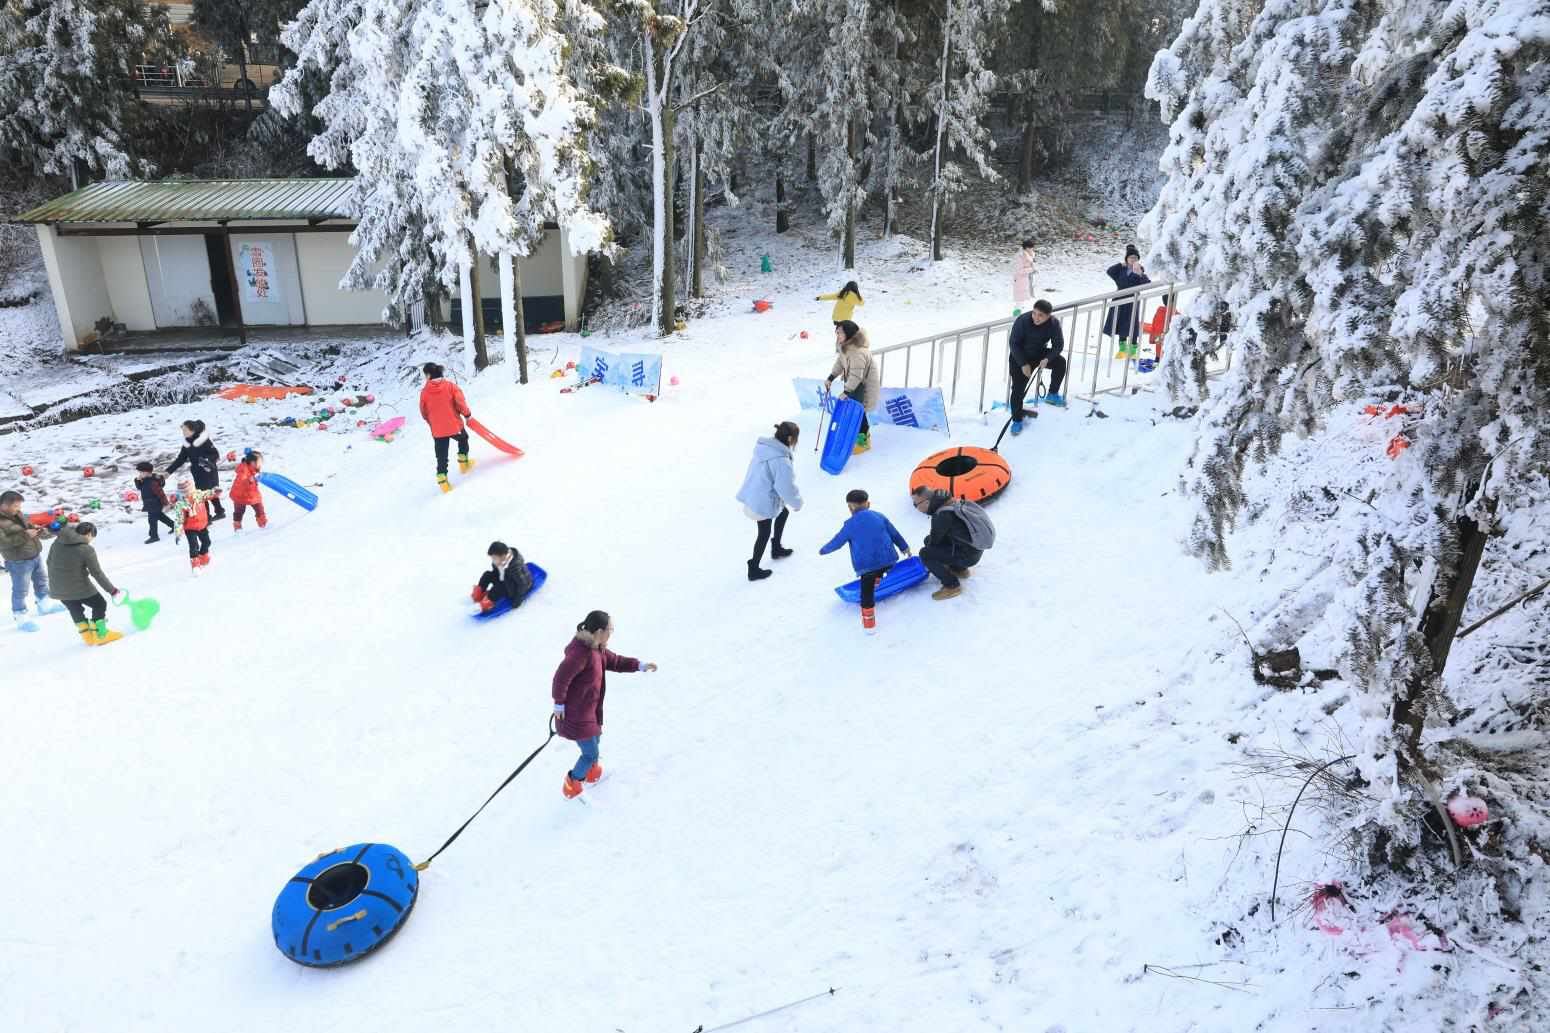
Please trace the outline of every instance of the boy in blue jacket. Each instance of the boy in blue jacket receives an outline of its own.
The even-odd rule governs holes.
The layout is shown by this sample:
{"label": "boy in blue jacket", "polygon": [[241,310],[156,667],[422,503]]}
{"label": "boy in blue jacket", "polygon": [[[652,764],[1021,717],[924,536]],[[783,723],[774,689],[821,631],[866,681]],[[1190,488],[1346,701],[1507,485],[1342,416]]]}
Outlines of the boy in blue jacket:
{"label": "boy in blue jacket", "polygon": [[911,553],[905,539],[885,516],[871,510],[868,495],[864,490],[855,489],[847,493],[846,502],[851,514],[836,536],[819,549],[821,555],[832,553],[848,542],[853,568],[860,578],[861,587],[860,602],[863,627],[867,634],[875,634],[875,590],[877,582],[896,562],[896,552],[907,558]]}

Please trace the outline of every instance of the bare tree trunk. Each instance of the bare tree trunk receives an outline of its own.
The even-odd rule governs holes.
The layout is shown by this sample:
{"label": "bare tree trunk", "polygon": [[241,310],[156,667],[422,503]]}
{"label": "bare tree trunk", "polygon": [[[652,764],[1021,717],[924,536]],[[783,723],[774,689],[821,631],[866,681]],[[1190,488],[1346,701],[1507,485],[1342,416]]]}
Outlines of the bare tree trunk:
{"label": "bare tree trunk", "polygon": [[514,327],[519,367],[519,384],[529,384],[528,367],[528,351],[525,332],[525,314],[522,290],[521,267],[520,262],[513,259],[514,299]]}
{"label": "bare tree trunk", "polygon": [[[1402,771],[1419,760],[1422,733],[1431,695],[1439,690],[1450,651],[1481,561],[1488,536],[1474,520],[1461,516],[1455,523],[1459,541],[1454,568],[1446,578],[1440,568],[1434,579],[1432,592],[1422,616],[1421,629],[1431,660],[1431,670],[1417,673],[1407,685],[1405,694],[1396,699],[1392,721],[1402,743],[1399,758]],[[1437,589],[1447,585],[1446,596],[1438,596]]]}
{"label": "bare tree trunk", "polygon": [[776,233],[786,233],[789,229],[790,218],[786,200],[786,194],[783,174],[777,169],[775,181],[776,215]]}
{"label": "bare tree trunk", "polygon": [[475,370],[483,370],[489,366],[485,332],[480,281],[481,277],[480,269],[481,257],[475,249],[470,269],[470,281],[472,297],[472,312],[464,312],[464,319],[472,319],[475,355]]}
{"label": "bare tree trunk", "polygon": [[670,104],[664,104],[661,114],[662,130],[662,159],[663,179],[661,191],[663,238],[663,280],[661,286],[661,317],[658,329],[662,336],[670,335],[676,327],[676,289],[674,259],[675,223],[676,151],[674,144],[676,115]]}
{"label": "bare tree trunk", "polygon": [[693,193],[691,213],[693,231],[689,242],[693,259],[693,273],[690,285],[691,295],[696,298],[703,298],[703,267],[705,260],[707,238],[705,222],[705,202],[706,178],[703,165],[702,144],[696,139],[693,161],[694,169],[691,188]]}
{"label": "bare tree trunk", "polygon": [[942,57],[941,96],[939,101],[937,138],[935,150],[935,169],[932,187],[931,253],[933,260],[941,260],[943,256],[943,229],[945,198],[942,189],[942,167],[948,105],[948,75],[950,59],[952,0],[946,0],[946,10],[943,23],[944,41]]}
{"label": "bare tree trunk", "polygon": [[1025,193],[1031,186],[1036,137],[1034,124],[1031,120],[1023,123],[1023,129],[1021,151],[1017,175],[1017,190],[1019,194]]}
{"label": "bare tree trunk", "polygon": [[[846,207],[843,243],[843,267],[848,270],[855,268],[856,204],[853,192],[846,200]],[[846,140],[847,156],[853,168],[856,158],[856,121],[854,116],[849,116],[846,122]]]}
{"label": "bare tree trunk", "polygon": [[815,137],[814,133],[808,133],[807,138],[806,177],[809,182],[817,182],[817,170]]}

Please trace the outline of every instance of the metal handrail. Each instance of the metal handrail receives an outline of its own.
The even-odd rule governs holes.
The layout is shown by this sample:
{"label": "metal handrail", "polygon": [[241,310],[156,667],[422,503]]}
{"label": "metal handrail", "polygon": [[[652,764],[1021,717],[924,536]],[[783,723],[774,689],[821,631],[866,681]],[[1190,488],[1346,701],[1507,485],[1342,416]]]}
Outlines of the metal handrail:
{"label": "metal handrail", "polygon": [[[1081,399],[1095,401],[1102,395],[1128,391],[1131,363],[1107,355],[1102,327],[1110,307],[1129,303],[1143,309],[1152,299],[1168,299],[1169,309],[1181,309],[1181,296],[1196,291],[1194,284],[1162,281],[1053,304],[1053,314],[1061,323],[1066,344],[1067,382],[1078,387],[1068,392]],[[943,387],[949,406],[956,404],[961,386],[967,378],[972,389],[973,363],[971,359],[969,378],[963,377],[965,340],[980,347],[978,398],[979,412],[986,411],[986,397],[992,383],[1000,384],[1008,380],[1004,372],[1009,349],[1007,339],[1016,317],[1007,317],[952,329],[872,349],[872,353],[880,365],[880,376],[887,377],[889,355],[904,352],[904,383],[898,386],[911,387],[915,349],[930,348],[921,366],[927,373],[927,387]],[[1133,312],[1132,321],[1138,330],[1146,321],[1141,311]],[[1225,367],[1209,372],[1213,377],[1230,368],[1231,352],[1225,354]],[[992,350],[1002,359],[994,373],[990,368]],[[991,337],[1000,334],[993,349]]]}

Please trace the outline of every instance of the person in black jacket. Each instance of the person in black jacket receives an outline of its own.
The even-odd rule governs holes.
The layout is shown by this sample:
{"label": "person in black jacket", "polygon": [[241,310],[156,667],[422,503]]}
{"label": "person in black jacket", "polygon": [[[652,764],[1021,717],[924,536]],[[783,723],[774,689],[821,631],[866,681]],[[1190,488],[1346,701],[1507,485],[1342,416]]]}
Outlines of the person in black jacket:
{"label": "person in black jacket", "polygon": [[204,423],[198,419],[183,422],[181,427],[186,443],[165,473],[170,476],[186,463],[190,464],[191,474],[195,488],[215,492],[210,501],[215,509],[211,520],[225,519],[226,515],[221,500],[218,468],[219,454],[217,448],[210,439]]}
{"label": "person in black jacket", "polygon": [[142,501],[142,507],[147,516],[149,535],[146,544],[159,542],[159,526],[163,524],[170,530],[176,530],[176,525],[163,513],[170,503],[165,491],[163,477],[155,473],[153,465],[149,462],[141,462],[136,465],[137,475],[134,483]]}
{"label": "person in black jacket", "polygon": [[961,579],[970,577],[972,567],[980,562],[984,552],[972,546],[970,526],[949,506],[954,497],[947,492],[919,486],[912,490],[912,502],[918,511],[931,517],[931,528],[918,554],[923,564],[943,584],[931,597],[938,601],[955,597],[961,593]]}
{"label": "person in black jacket", "polygon": [[[1139,348],[1140,315],[1139,306],[1132,300],[1119,305],[1109,307],[1103,327],[1103,334],[1119,338],[1115,359],[1125,360],[1136,359]],[[1116,291],[1128,290],[1151,282],[1144,271],[1137,248],[1128,244],[1124,260],[1109,267],[1106,272],[1115,285]]]}
{"label": "person in black jacket", "polygon": [[498,602],[505,600],[514,608],[519,607],[532,586],[532,576],[518,550],[500,541],[491,542],[487,552],[493,566],[482,575],[478,584],[473,590],[472,597],[482,610],[487,612],[495,607]]}
{"label": "person in black jacket", "polygon": [[1045,400],[1050,404],[1063,407],[1066,403],[1060,391],[1067,368],[1066,360],[1062,354],[1064,344],[1061,323],[1052,315],[1053,307],[1047,299],[1038,299],[1031,310],[1016,318],[1009,336],[1009,368],[1011,387],[1012,433],[1020,433],[1025,415],[1024,398],[1037,369],[1047,369],[1051,377]]}

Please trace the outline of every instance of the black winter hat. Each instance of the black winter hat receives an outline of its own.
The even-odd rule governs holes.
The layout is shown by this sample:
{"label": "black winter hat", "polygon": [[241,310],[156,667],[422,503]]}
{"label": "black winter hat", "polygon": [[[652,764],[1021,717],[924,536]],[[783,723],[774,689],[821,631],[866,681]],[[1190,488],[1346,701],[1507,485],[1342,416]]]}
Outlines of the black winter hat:
{"label": "black winter hat", "polygon": [[1139,259],[1140,258],[1140,254],[1137,248],[1134,244],[1127,244],[1125,252],[1125,257],[1128,258],[1133,256]]}

